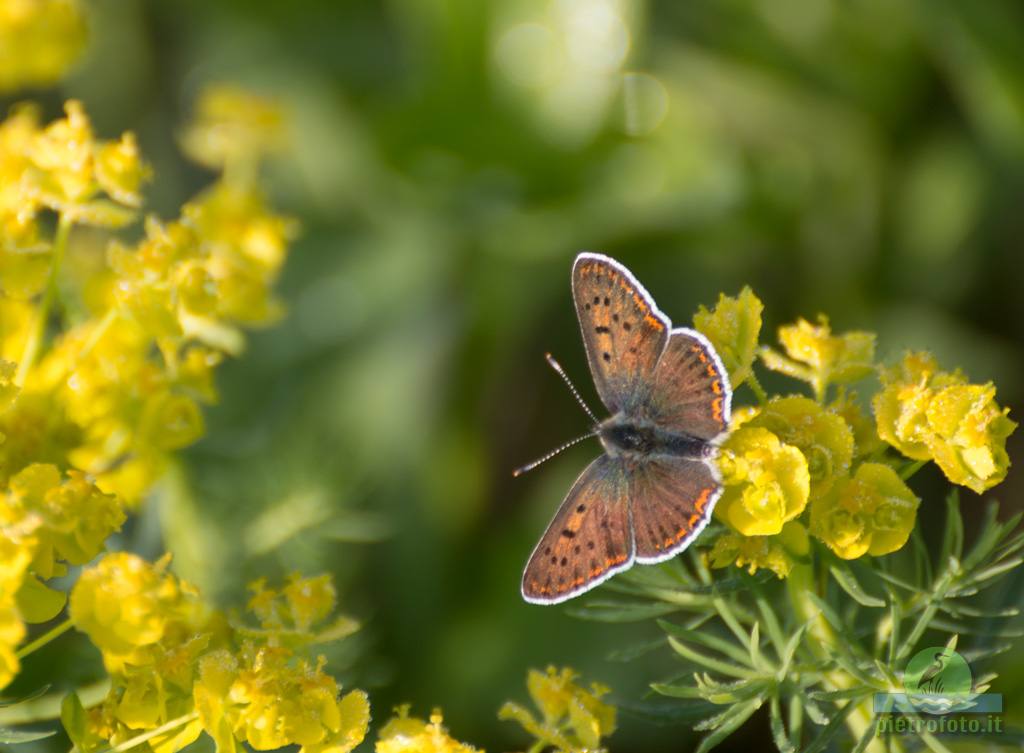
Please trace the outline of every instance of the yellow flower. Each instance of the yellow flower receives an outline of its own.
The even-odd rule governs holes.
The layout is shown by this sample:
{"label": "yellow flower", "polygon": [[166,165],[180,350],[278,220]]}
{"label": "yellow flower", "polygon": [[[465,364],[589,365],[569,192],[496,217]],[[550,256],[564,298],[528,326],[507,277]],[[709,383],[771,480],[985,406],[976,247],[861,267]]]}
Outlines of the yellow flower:
{"label": "yellow flower", "polygon": [[394,717],[388,721],[380,731],[375,747],[375,753],[484,753],[470,745],[460,742],[451,737],[442,723],[443,719],[441,712],[436,709],[432,712],[429,722],[415,717],[408,716],[409,707],[405,705],[398,708]]}
{"label": "yellow flower", "polygon": [[803,454],[806,460],[810,479],[810,495],[816,496],[826,493],[836,480],[848,474],[854,451],[853,432],[842,417],[805,397],[793,396],[773,398],[747,425],[751,427],[759,426],[768,429],[784,444],[797,447]]}
{"label": "yellow flower", "polygon": [[785,523],[797,517],[807,505],[810,489],[810,479],[807,461],[798,448],[781,442],[776,435],[764,428],[744,426],[732,432],[724,444],[719,461],[725,487],[714,513],[717,517],[745,536],[761,536],[779,534]]}
{"label": "yellow flower", "polygon": [[891,467],[878,463],[864,463],[858,467],[853,477],[839,482],[828,496],[812,501],[810,516],[810,532],[828,545],[837,555],[845,559],[853,559],[868,554],[879,556],[896,551],[905,544],[914,525],[919,500]]}
{"label": "yellow flower", "polygon": [[200,94],[196,107],[195,121],[186,131],[183,137],[184,150],[197,161],[212,168],[235,167],[239,164],[257,161],[265,154],[280,148],[284,140],[284,122],[281,110],[275,102],[231,85],[210,85]]}
{"label": "yellow flower", "polygon": [[46,464],[32,464],[11,478],[5,509],[0,518],[31,519],[36,521],[35,535],[36,543],[32,567],[35,574],[45,579],[64,574],[63,562],[78,565],[88,562],[101,551],[107,538],[124,524],[125,515],[117,499],[101,492],[78,471],[69,471],[65,481],[55,466]]}
{"label": "yellow flower", "polygon": [[734,389],[751,375],[753,362],[757,354],[758,342],[762,321],[763,304],[749,287],[745,286],[736,298],[721,294],[714,310],[709,311],[702,305],[694,317],[694,326],[712,342],[729,374],[730,383]]}
{"label": "yellow flower", "polygon": [[4,0],[0,5],[0,91],[6,92],[29,86],[48,86],[59,80],[80,56],[86,41],[85,19],[80,3],[75,0]]}
{"label": "yellow flower", "polygon": [[95,174],[97,185],[116,201],[129,207],[138,207],[142,204],[141,185],[151,176],[150,168],[142,161],[134,134],[126,131],[119,141],[99,144],[95,152]]}
{"label": "yellow flower", "polygon": [[745,536],[729,531],[716,539],[709,554],[711,567],[720,568],[735,564],[738,568],[746,566],[751,575],[761,568],[768,569],[781,579],[787,576],[798,558],[807,556],[809,549],[809,542],[806,530],[799,521],[790,521],[785,524],[779,534],[772,536]]}
{"label": "yellow flower", "polygon": [[25,627],[16,604],[16,594],[21,587],[32,559],[33,539],[13,527],[0,524],[0,689],[6,687],[19,672],[20,663],[15,654],[15,649],[25,636]]}
{"label": "yellow flower", "polygon": [[153,566],[133,554],[113,553],[105,556],[95,565],[84,570],[71,592],[70,605],[71,617],[78,629],[88,634],[90,639],[102,652],[108,671],[118,672],[128,665],[137,666],[154,663],[161,653],[159,642],[175,645],[202,628],[209,618],[193,587],[164,572],[166,560]]}
{"label": "yellow flower", "polygon": [[282,647],[256,647],[247,643],[238,658],[223,650],[213,651],[202,658],[194,694],[202,725],[215,740],[221,753],[235,749],[235,741],[243,741],[257,750],[270,750],[297,743],[303,753],[348,753],[365,738],[369,721],[369,702],[364,692],[355,690],[340,698],[337,682],[322,671],[322,666],[300,661],[295,665],[288,662],[292,652]]}
{"label": "yellow flower", "polygon": [[876,424],[872,416],[865,412],[861,406],[856,393],[840,388],[839,393],[834,401],[829,405],[829,409],[844,420],[852,430],[854,439],[854,457],[862,457],[869,456],[881,450],[885,444],[884,440],[878,435]]}
{"label": "yellow flower", "polygon": [[249,584],[249,590],[254,593],[247,606],[259,619],[262,627],[269,630],[285,628],[305,632],[327,617],[335,607],[336,594],[331,577],[327,574],[314,577],[303,577],[296,572],[289,576],[287,585],[281,591],[268,588],[263,578]]}
{"label": "yellow flower", "polygon": [[984,385],[967,384],[964,376],[958,371],[950,373],[940,371],[934,358],[928,353],[907,353],[898,366],[882,371],[883,389],[875,396],[874,403],[878,435],[906,456],[916,460],[934,459],[950,481],[966,486],[979,494],[1004,480],[1010,462],[1004,444],[1017,425],[995,401],[995,388],[991,383]]}
{"label": "yellow flower", "polygon": [[823,400],[828,385],[854,381],[870,375],[874,369],[875,334],[857,331],[833,336],[827,317],[819,316],[817,326],[801,318],[793,325],[779,327],[779,340],[786,352],[786,357],[772,350],[762,351],[762,358],[769,368],[809,383],[813,387],[817,400]]}
{"label": "yellow flower", "polygon": [[554,747],[561,751],[592,751],[599,748],[602,739],[612,734],[616,727],[616,708],[600,699],[610,691],[604,686],[594,682],[588,691],[575,682],[577,674],[569,668],[558,669],[549,666],[545,672],[530,670],[527,679],[527,687],[534,704],[540,712],[540,719],[523,706],[512,702],[505,703],[499,711],[499,719],[516,721],[540,743]]}
{"label": "yellow flower", "polygon": [[[66,117],[50,124],[36,135],[27,147],[27,154],[31,164],[27,171],[28,183],[26,190],[42,204],[76,222],[109,227],[119,227],[133,220],[136,214],[126,207],[137,207],[141,200],[137,189],[148,174],[148,168],[142,164],[132,136],[127,133],[118,143],[108,144],[94,140],[90,122],[80,102],[70,99],[65,105]],[[96,196],[103,190],[115,201],[107,201]]]}
{"label": "yellow flower", "polygon": [[[270,287],[277,277],[285,257],[289,241],[295,233],[295,222],[270,213],[263,197],[257,190],[222,181],[182,208],[183,220],[199,237],[207,252],[203,265],[206,273],[217,290],[215,316],[220,319],[250,325],[270,323],[281,314],[281,306],[270,294]],[[202,320],[192,323],[192,332],[201,337],[204,333]]]}
{"label": "yellow flower", "polygon": [[928,422],[927,411],[935,390],[952,385],[965,383],[966,379],[958,372],[949,373],[941,372],[933,356],[923,353],[907,353],[897,366],[881,370],[882,390],[875,396],[873,403],[879,436],[906,456],[916,460],[927,460],[931,458],[931,451],[928,445],[928,438],[932,431]]}
{"label": "yellow flower", "polygon": [[1005,478],[1010,462],[1005,448],[1006,440],[1016,427],[1016,423],[1007,417],[1008,409],[1000,408],[995,401],[996,388],[991,383],[984,385],[955,385],[939,390],[933,397],[927,409],[928,424],[931,430],[925,439],[935,461],[952,482],[968,487],[979,494],[1001,482]]}

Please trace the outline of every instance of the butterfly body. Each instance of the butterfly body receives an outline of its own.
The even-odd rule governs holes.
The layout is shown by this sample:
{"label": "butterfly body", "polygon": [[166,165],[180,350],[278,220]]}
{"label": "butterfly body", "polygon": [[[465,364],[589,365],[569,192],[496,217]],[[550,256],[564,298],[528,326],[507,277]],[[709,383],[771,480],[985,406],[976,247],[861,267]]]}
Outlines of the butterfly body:
{"label": "butterfly body", "polygon": [[676,555],[692,542],[708,522],[722,482],[714,460],[729,423],[731,392],[728,376],[711,344],[698,331],[673,327],[644,288],[622,264],[601,254],[578,254],[572,273],[573,297],[595,386],[611,416],[595,428],[604,452],[579,475],[527,563],[522,582],[522,596],[531,603],[552,604],[577,596],[636,563],[656,563]]}
{"label": "butterfly body", "polygon": [[626,462],[643,463],[652,456],[661,455],[698,460],[708,457],[714,452],[714,446],[700,439],[686,434],[668,431],[649,421],[642,421],[620,414],[601,423],[598,436],[608,457],[623,458]]}

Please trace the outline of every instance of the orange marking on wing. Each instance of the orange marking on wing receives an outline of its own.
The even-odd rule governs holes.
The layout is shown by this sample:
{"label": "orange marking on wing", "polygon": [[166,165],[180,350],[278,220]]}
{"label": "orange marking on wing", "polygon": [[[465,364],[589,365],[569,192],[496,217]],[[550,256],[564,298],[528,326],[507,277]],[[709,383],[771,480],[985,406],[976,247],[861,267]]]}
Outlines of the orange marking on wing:
{"label": "orange marking on wing", "polygon": [[714,419],[719,421],[723,420],[723,416],[722,407],[723,401],[721,397],[717,397],[712,403],[712,410]]}
{"label": "orange marking on wing", "polygon": [[695,506],[698,512],[698,517],[702,512],[712,491],[712,488],[705,488],[695,502]]}
{"label": "orange marking on wing", "polygon": [[716,379],[712,383],[712,391],[717,395],[722,395],[722,390],[720,381]]}
{"label": "orange marking on wing", "polygon": [[660,330],[664,329],[664,325],[661,321],[654,317],[649,313],[645,313],[644,318],[644,322],[655,328],[656,330]]}

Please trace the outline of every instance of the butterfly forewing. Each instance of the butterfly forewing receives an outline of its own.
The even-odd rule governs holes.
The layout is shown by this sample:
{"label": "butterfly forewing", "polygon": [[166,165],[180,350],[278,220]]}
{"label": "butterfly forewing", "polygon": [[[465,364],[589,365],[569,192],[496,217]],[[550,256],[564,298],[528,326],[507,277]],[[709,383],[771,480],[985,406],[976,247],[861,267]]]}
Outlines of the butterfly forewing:
{"label": "butterfly forewing", "polygon": [[629,484],[621,461],[603,455],[590,464],[574,484],[529,560],[523,576],[522,593],[527,602],[554,603],[571,598],[631,565],[633,560],[633,540],[628,500]]}
{"label": "butterfly forewing", "polygon": [[711,467],[703,461],[669,456],[656,456],[648,459],[633,470],[630,478],[632,511],[635,543],[635,560],[643,564],[665,560],[685,548],[706,525],[721,489],[720,483]]}
{"label": "butterfly forewing", "polygon": [[572,280],[574,300],[591,369],[597,390],[604,404],[613,412],[633,410],[646,399],[657,362],[667,342],[670,326],[668,319],[658,311],[649,295],[625,268],[611,259],[595,254],[580,254],[574,264]]}
{"label": "butterfly forewing", "polygon": [[717,355],[706,339],[696,331],[680,328],[672,331],[667,345],[657,365],[649,398],[650,416],[662,429],[711,441],[727,429],[730,411],[731,391],[727,375]]}

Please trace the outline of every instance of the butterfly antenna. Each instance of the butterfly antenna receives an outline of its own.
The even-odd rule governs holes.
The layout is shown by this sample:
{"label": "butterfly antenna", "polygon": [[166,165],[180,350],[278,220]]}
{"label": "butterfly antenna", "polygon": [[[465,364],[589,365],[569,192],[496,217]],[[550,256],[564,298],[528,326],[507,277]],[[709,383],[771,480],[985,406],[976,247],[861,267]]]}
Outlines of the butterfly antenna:
{"label": "butterfly antenna", "polygon": [[[585,402],[572,382],[562,367],[550,353],[546,353],[545,356],[547,362],[556,373],[560,376],[567,386],[578,403],[591,420],[596,428],[600,423],[593,412]],[[566,448],[560,448],[556,453]],[[592,434],[587,436],[594,436]]]}
{"label": "butterfly antenna", "polygon": [[554,457],[563,451],[589,438],[596,436],[598,432],[596,430],[585,435],[580,436],[571,440],[556,448],[540,458],[529,463],[514,470],[512,475],[515,477],[522,475]]}

